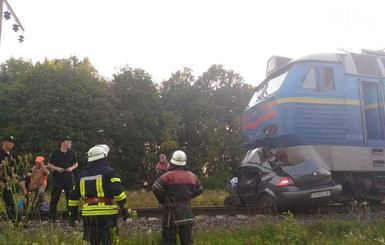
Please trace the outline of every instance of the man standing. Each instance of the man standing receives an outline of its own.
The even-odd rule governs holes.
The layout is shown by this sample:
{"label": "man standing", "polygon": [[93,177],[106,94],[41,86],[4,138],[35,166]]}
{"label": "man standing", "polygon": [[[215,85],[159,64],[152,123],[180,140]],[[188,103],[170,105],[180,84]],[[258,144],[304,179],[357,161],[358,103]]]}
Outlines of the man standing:
{"label": "man standing", "polygon": [[[12,178],[13,173],[11,171],[11,167],[13,164],[13,158],[11,152],[12,148],[13,150],[15,139],[11,136],[4,136],[2,143],[2,147],[0,153],[0,162],[1,166],[0,171],[0,192],[4,201],[6,208],[6,212],[9,219],[15,221],[16,219],[16,215],[15,204],[9,181],[7,181],[8,178]],[[4,164],[6,160],[9,164]]]}
{"label": "man standing", "polygon": [[159,162],[156,166],[156,175],[158,179],[161,175],[162,175],[168,171],[166,170],[170,167],[170,163],[168,163],[165,155],[164,154],[160,154],[159,157]]}
{"label": "man standing", "polygon": [[76,154],[71,150],[72,142],[71,138],[68,136],[63,136],[60,141],[61,145],[60,149],[54,151],[51,155],[49,160],[48,167],[53,170],[53,185],[52,190],[51,201],[49,207],[49,212],[48,216],[52,222],[56,222],[56,211],[58,202],[59,202],[62,190],[64,190],[68,209],[69,194],[73,187],[74,183],[74,176],[72,171],[78,167],[78,164]]}
{"label": "man standing", "polygon": [[119,240],[117,223],[118,211],[117,205],[114,204],[114,199],[120,207],[122,213],[122,217],[124,221],[128,218],[128,208],[126,202],[126,195],[123,190],[120,178],[118,174],[114,169],[109,167],[109,164],[106,158],[110,148],[106,145],[97,145],[88,150],[88,164],[77,177],[74,189],[70,195],[69,208],[71,219],[71,225],[75,227],[78,213],[79,198],[83,198],[84,202],[82,209],[82,216],[84,231],[84,240],[88,241],[91,245],[95,245],[104,244],[102,245],[116,244]]}
{"label": "man standing", "polygon": [[159,177],[153,185],[153,191],[160,204],[163,204],[162,225],[162,244],[176,244],[176,236],[179,232],[179,237],[182,245],[189,244],[193,244],[192,229],[192,225],[194,222],[194,218],[191,205],[191,199],[200,195],[204,191],[197,177],[186,168],[187,155],[182,151],[178,150],[173,153],[171,159],[171,165],[168,172]]}

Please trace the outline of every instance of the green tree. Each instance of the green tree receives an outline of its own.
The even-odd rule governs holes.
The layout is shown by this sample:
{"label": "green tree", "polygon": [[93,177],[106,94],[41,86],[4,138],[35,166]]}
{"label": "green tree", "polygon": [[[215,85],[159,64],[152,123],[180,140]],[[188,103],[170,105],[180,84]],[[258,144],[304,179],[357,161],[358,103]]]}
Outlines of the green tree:
{"label": "green tree", "polygon": [[171,78],[162,84],[162,97],[165,106],[165,110],[174,112],[180,119],[180,126],[176,132],[179,132],[177,140],[179,145],[188,153],[189,163],[192,170],[198,173],[205,171],[210,175],[217,173],[230,173],[239,163],[243,153],[240,147],[240,114],[244,109],[252,93],[252,88],[244,84],[243,78],[238,74],[230,70],[226,70],[220,65],[214,65],[195,81],[191,70],[186,68],[173,74]]}
{"label": "green tree", "polygon": [[169,158],[174,150],[181,149],[187,152],[190,170],[201,175],[205,171],[210,177],[219,174],[230,174],[239,163],[243,153],[240,147],[240,116],[252,94],[252,87],[244,83],[243,78],[233,71],[224,69],[222,65],[214,65],[196,79],[188,67],[174,73],[158,87],[152,80],[151,76],[143,70],[124,67],[109,82],[102,78],[87,58],[80,60],[74,56],[67,59],[50,59],[35,64],[21,59],[11,59],[0,65],[0,133],[13,135],[17,139],[14,153],[41,155],[47,157],[55,149],[59,148],[59,138],[64,135],[70,135],[74,142],[73,148],[78,155],[80,164],[84,164],[86,160],[84,153],[95,144],[104,143],[110,146],[109,161],[121,174],[123,183],[132,188],[140,187],[144,181],[151,182],[159,153],[165,153]]}
{"label": "green tree", "polygon": [[143,70],[129,67],[123,67],[119,73],[114,75],[112,83],[114,91],[116,107],[120,117],[119,121],[120,123],[118,133],[114,139],[114,143],[118,146],[120,157],[120,162],[121,170],[125,173],[124,175],[131,179],[135,186],[140,186],[144,181],[148,175],[148,171],[155,171],[150,164],[154,158],[150,152],[156,152],[158,138],[162,136],[159,126],[159,119],[162,114],[161,109],[161,103],[157,87],[152,81],[151,76]]}
{"label": "green tree", "polygon": [[[103,142],[109,144],[108,131],[113,130],[111,122],[116,114],[110,97],[107,92],[108,88],[107,83],[97,75],[96,71],[87,59],[81,61],[74,57],[67,59],[46,60],[42,63],[38,62],[20,79],[14,80],[7,86],[6,93],[7,100],[5,104],[9,109],[6,115],[7,119],[6,130],[16,136],[18,150],[22,152],[30,152],[48,157],[51,151],[59,147],[59,139],[64,135],[70,135],[74,142],[74,149],[77,153],[81,163],[85,161],[84,153],[94,144]],[[17,73],[17,67],[13,67],[12,71]],[[6,116],[1,113],[1,117]]]}

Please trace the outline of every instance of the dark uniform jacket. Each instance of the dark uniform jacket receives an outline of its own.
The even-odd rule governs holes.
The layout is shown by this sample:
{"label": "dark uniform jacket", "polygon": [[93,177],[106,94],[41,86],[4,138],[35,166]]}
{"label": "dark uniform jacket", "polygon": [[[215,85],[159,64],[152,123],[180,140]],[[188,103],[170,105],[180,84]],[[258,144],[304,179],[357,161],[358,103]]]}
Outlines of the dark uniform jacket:
{"label": "dark uniform jacket", "polygon": [[[116,205],[112,203],[114,199],[122,208],[126,203],[126,195],[123,190],[120,178],[116,171],[108,166],[108,161],[104,158],[92,162],[87,165],[76,179],[74,188],[70,195],[69,207],[75,207],[79,205],[79,199],[81,198],[86,201],[82,208],[82,216],[109,215],[118,214],[118,209]],[[87,203],[87,199],[91,200],[91,203]]]}
{"label": "dark uniform jacket", "polygon": [[[192,211],[190,199],[198,196],[204,191],[197,177],[184,166],[178,166],[172,165],[168,170],[168,172],[159,177],[153,185],[153,191],[160,204],[164,204],[165,211],[164,215],[169,217],[166,220],[167,223],[174,222],[177,224],[182,224],[191,223],[194,221]],[[169,227],[171,224],[162,224]]]}
{"label": "dark uniform jacket", "polygon": [[5,167],[5,165],[1,165],[0,168],[0,182],[6,182],[6,176],[11,177],[12,177],[12,172],[11,168],[13,165],[13,159],[12,154],[10,154],[6,153],[3,149],[0,149],[0,163],[6,159],[7,157],[8,163]]}

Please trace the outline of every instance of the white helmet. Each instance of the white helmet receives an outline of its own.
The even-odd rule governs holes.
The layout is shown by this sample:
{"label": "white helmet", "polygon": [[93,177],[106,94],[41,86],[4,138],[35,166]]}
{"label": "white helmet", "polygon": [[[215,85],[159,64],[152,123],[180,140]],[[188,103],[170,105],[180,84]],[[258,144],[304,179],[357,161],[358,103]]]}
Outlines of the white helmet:
{"label": "white helmet", "polygon": [[100,159],[104,158],[108,155],[109,149],[110,148],[106,145],[96,145],[89,150],[87,154],[88,156],[88,162],[91,162]]}
{"label": "white helmet", "polygon": [[171,163],[175,165],[182,166],[186,165],[187,157],[185,153],[186,152],[180,151],[182,150],[178,150],[174,152],[173,153],[171,159]]}

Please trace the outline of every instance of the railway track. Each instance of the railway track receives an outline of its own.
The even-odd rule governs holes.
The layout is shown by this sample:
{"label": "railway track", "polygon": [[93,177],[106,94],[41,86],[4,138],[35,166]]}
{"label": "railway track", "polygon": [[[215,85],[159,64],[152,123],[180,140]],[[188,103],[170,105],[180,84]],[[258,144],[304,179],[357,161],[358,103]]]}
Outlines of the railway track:
{"label": "railway track", "polygon": [[[385,211],[385,204],[373,205],[366,205],[348,206],[337,204],[331,205],[324,205],[317,207],[299,207],[290,209],[291,213],[302,214],[322,214],[345,213],[352,213],[359,212],[364,213]],[[193,212],[195,216],[209,216],[226,215],[230,216],[243,215],[264,215],[267,213],[260,209],[252,207],[227,207],[223,206],[219,207],[203,207],[193,206]],[[161,217],[162,209],[153,207],[155,208],[133,208],[131,209],[136,212],[136,218]],[[31,221],[48,221],[48,212],[30,212],[28,215],[21,213],[26,220]],[[65,211],[58,211],[58,220],[68,220],[70,215]],[[0,220],[8,220],[4,212],[0,216]],[[289,209],[279,209],[276,213],[283,213]]]}

